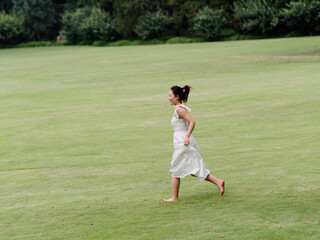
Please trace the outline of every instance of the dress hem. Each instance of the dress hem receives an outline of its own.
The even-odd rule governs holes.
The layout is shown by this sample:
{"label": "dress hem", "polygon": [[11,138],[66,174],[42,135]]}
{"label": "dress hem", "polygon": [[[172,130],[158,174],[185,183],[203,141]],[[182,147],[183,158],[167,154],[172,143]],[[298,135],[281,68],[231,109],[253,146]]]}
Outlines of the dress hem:
{"label": "dress hem", "polygon": [[203,181],[207,178],[210,173],[209,169],[208,172],[205,177],[200,177],[195,175],[195,173],[192,172],[188,174],[186,174],[182,176],[174,176],[174,175],[172,172],[171,175],[172,177],[179,178],[183,178],[188,176],[192,174],[194,175],[201,181]]}

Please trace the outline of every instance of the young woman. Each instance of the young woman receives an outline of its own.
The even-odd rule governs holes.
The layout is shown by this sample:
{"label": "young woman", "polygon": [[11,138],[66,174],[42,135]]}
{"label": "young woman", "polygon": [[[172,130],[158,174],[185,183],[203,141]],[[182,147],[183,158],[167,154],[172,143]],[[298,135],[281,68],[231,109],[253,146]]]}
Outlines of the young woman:
{"label": "young woman", "polygon": [[170,171],[172,176],[172,197],[163,201],[178,201],[179,188],[180,184],[180,179],[189,175],[198,177],[201,181],[205,180],[217,185],[220,191],[220,196],[224,195],[225,184],[225,180],[220,180],[211,175],[209,170],[205,168],[205,165],[198,149],[196,141],[192,134],[192,132],[195,126],[195,122],[191,115],[187,111],[192,111],[181,102],[187,102],[191,86],[185,85],[183,88],[176,86],[171,87],[169,94],[169,100],[171,105],[174,105],[175,109],[171,122],[174,130],[174,138],[173,142],[174,148]]}

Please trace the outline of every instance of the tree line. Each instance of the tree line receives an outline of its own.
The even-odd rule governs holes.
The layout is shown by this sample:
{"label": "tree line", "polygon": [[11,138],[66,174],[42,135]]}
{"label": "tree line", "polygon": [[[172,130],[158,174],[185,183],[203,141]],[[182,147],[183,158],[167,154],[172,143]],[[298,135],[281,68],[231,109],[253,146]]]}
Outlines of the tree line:
{"label": "tree line", "polygon": [[55,40],[58,34],[65,34],[69,41],[76,43],[80,41],[94,41],[98,40],[111,41],[122,39],[148,39],[163,38],[169,36],[201,37],[207,40],[220,40],[223,29],[230,29],[239,34],[248,34],[266,37],[291,34],[302,35],[315,35],[320,33],[320,1],[315,0],[199,0],[0,0],[0,44],[16,44],[31,41]]}

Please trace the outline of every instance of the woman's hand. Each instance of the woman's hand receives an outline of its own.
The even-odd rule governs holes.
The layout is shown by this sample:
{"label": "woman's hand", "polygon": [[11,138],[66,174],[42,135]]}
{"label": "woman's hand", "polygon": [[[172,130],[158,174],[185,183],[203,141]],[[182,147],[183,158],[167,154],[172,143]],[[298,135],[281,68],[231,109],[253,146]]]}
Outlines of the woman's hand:
{"label": "woman's hand", "polygon": [[184,141],[184,145],[187,146],[189,145],[190,141],[189,136],[185,136]]}

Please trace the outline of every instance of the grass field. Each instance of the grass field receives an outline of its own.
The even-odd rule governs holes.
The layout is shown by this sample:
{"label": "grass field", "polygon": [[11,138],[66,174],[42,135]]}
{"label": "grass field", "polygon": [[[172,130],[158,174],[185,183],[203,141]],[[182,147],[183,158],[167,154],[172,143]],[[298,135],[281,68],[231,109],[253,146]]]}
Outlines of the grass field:
{"label": "grass field", "polygon": [[[232,239],[320,239],[320,37],[149,46],[113,47],[59,47],[0,50],[0,235],[0,239],[184,239]],[[171,86],[188,84],[193,87],[188,104],[197,123],[194,133],[207,168],[217,177],[226,181],[226,194],[220,198],[217,187],[190,177],[182,179],[179,202],[165,204],[162,199],[171,197],[171,177],[168,171],[173,151],[171,119],[173,110],[168,101],[168,93]]]}

